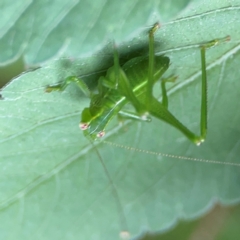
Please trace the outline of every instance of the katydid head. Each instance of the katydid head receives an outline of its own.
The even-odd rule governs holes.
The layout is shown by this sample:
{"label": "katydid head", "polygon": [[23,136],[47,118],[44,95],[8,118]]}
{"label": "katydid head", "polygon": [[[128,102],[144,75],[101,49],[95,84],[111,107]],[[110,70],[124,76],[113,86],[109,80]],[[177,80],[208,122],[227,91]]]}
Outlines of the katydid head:
{"label": "katydid head", "polygon": [[82,117],[81,121],[79,125],[80,129],[84,131],[84,135],[91,138],[91,140],[95,140],[104,136],[105,134],[104,128],[105,126],[103,119],[97,115],[95,116],[92,115],[90,109],[91,108],[85,108],[82,113]]}
{"label": "katydid head", "polygon": [[84,131],[84,135],[92,140],[96,140],[103,137],[105,135],[105,131],[102,131],[104,130],[98,132],[92,131],[91,130],[91,126],[87,123],[80,123],[79,126],[82,131]]}

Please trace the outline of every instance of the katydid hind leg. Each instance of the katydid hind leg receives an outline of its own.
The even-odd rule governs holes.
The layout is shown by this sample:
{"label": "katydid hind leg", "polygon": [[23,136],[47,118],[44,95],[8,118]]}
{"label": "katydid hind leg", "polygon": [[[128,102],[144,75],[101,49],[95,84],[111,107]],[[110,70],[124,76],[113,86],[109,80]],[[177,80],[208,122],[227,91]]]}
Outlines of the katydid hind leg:
{"label": "katydid hind leg", "polygon": [[206,60],[205,53],[207,49],[216,45],[222,42],[230,40],[229,36],[222,38],[213,40],[200,45],[201,59],[202,81],[201,101],[200,135],[195,134],[191,131],[185,126],[177,119],[176,119],[172,113],[168,111],[168,99],[166,90],[165,86],[165,82],[162,82],[161,86],[163,95],[163,99],[162,103],[157,103],[152,94],[153,80],[152,82],[153,77],[154,55],[154,35],[155,27],[149,33],[149,77],[147,87],[147,95],[146,93],[147,107],[149,113],[157,118],[165,121],[174,127],[178,129],[190,140],[197,145],[199,145],[205,140],[207,132],[207,83],[206,64]]}
{"label": "katydid hind leg", "polygon": [[207,97],[207,90],[208,92],[207,85],[207,81],[206,62],[206,49],[210,48],[222,42],[229,41],[230,39],[230,37],[229,36],[222,38],[213,40],[205,43],[200,46],[201,62],[201,74],[202,72],[201,80],[202,84],[201,89],[201,106],[200,125],[200,135],[202,143],[205,139],[207,134],[207,120],[208,116],[207,105],[208,100]]}
{"label": "katydid hind leg", "polygon": [[160,26],[157,22],[149,32],[149,60],[148,79],[146,93],[146,101],[147,111],[153,116],[168,123],[169,124],[178,129],[190,140],[196,144],[199,144],[199,137],[196,135],[180,122],[172,113],[168,111],[168,99],[165,87],[165,83],[164,82],[162,87],[163,93],[163,104],[155,99],[153,95],[154,75],[155,58],[154,41],[154,35],[157,30]]}

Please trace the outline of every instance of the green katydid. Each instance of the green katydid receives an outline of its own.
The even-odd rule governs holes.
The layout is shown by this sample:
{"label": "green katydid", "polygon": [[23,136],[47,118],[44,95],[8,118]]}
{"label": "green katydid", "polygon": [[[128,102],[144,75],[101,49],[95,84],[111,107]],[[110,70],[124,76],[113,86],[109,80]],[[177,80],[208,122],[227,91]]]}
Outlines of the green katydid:
{"label": "green katydid", "polygon": [[[51,85],[46,88],[46,92],[57,91],[63,91],[70,83],[75,82],[80,88],[86,96],[90,98],[90,106],[84,109],[82,112],[80,127],[83,131],[85,136],[93,140],[104,136],[106,127],[113,117],[119,114],[124,117],[149,122],[152,116],[164,121],[181,131],[189,140],[198,145],[205,140],[207,131],[207,82],[205,56],[206,49],[230,38],[228,37],[213,40],[200,45],[202,77],[202,92],[201,113],[200,136],[193,133],[178,120],[174,116],[168,109],[168,98],[166,88],[166,83],[174,81],[176,77],[172,76],[161,80],[162,98],[162,103],[153,96],[153,88],[155,83],[159,80],[169,67],[170,61],[168,57],[164,56],[156,56],[154,52],[154,34],[160,25],[157,23],[149,30],[149,56],[137,57],[129,60],[121,67],[119,61],[118,52],[114,49],[114,65],[107,70],[106,76],[102,76],[98,81],[98,93],[92,93],[82,79],[75,76],[71,76],[65,79],[62,83],[55,85]],[[117,190],[97,149],[95,148],[98,156],[104,168],[104,170],[111,183],[121,216],[123,229],[128,229]],[[124,111],[123,108],[127,103],[131,103],[137,112],[132,112]],[[122,238],[128,238],[128,231],[122,231]]]}
{"label": "green katydid", "polygon": [[[162,95],[162,102],[158,101],[153,95],[153,88],[155,84],[169,68],[170,60],[167,56],[156,56],[154,53],[154,34],[160,26],[157,22],[149,31],[149,56],[145,57],[137,57],[129,60],[121,67],[119,63],[118,52],[114,50],[114,65],[108,69],[106,76],[99,77],[98,86],[98,93],[91,93],[83,80],[75,76],[71,76],[65,79],[61,84],[51,85],[46,88],[46,92],[57,91],[63,91],[70,83],[75,82],[80,88],[86,96],[90,97],[90,106],[82,111],[82,115],[80,127],[84,132],[84,135],[94,140],[104,136],[106,127],[113,117],[119,114],[126,117],[143,121],[151,121],[151,116],[155,117],[166,122],[182,132],[188,139],[197,145],[199,145],[205,140],[207,132],[207,81],[205,53],[206,49],[216,45],[221,42],[229,40],[229,36],[221,39],[217,39],[204,43],[200,45],[201,57],[202,85],[200,131],[200,136],[196,135],[180,122],[168,109],[168,97],[166,91],[166,83],[175,80],[172,76],[161,81]],[[129,102],[134,106],[136,113],[125,111],[121,109]]]}

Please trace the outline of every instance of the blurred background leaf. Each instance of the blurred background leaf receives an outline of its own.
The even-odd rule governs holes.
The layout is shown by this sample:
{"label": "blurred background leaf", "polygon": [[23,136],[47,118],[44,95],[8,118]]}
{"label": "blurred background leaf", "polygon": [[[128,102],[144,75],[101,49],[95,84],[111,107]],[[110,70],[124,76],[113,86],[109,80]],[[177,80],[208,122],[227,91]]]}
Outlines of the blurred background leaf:
{"label": "blurred background leaf", "polygon": [[98,49],[102,49],[106,42],[106,40],[113,39],[118,43],[131,38],[140,32],[140,28],[148,23],[151,24],[156,20],[165,20],[175,16],[189,3],[189,0],[172,1],[162,1],[152,0],[147,2],[138,0],[130,1],[125,0],[120,2],[115,0],[81,1],[74,0],[66,1],[59,0],[53,1],[46,0],[40,1],[35,1],[25,0],[12,4],[7,0],[2,0],[0,6],[1,12],[0,39],[0,62],[5,63],[19,54],[24,54],[27,64],[35,64],[63,54],[73,57],[78,57],[86,55],[90,55]]}

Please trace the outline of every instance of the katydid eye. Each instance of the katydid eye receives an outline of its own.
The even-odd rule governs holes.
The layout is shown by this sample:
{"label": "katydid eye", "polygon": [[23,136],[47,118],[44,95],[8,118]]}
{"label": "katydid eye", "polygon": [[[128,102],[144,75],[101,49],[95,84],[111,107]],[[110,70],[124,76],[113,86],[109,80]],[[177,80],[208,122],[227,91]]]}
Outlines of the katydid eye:
{"label": "katydid eye", "polygon": [[97,135],[98,138],[100,138],[104,136],[105,135],[105,131],[100,131]]}
{"label": "katydid eye", "polygon": [[84,131],[85,130],[89,127],[89,124],[87,123],[80,123],[79,125],[80,129]]}

